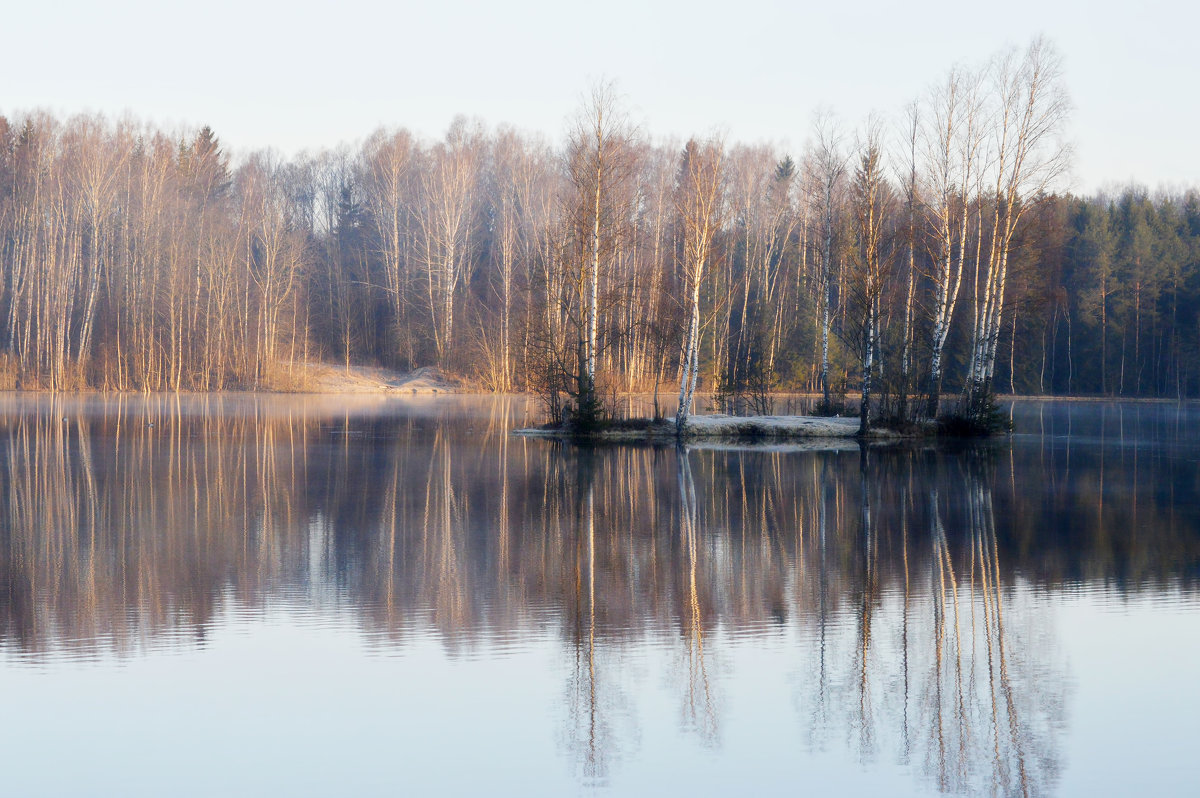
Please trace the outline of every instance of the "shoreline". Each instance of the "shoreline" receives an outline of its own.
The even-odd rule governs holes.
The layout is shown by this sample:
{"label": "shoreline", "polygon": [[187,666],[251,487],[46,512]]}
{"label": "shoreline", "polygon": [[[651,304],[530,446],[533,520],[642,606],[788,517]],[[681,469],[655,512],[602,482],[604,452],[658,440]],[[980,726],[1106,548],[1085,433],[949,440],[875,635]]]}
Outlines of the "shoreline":
{"label": "shoreline", "polygon": [[860,421],[855,417],[785,416],[734,416],[723,414],[701,414],[689,416],[682,433],[677,433],[674,421],[638,419],[631,423],[620,423],[582,435],[561,427],[540,427],[516,429],[511,434],[524,437],[587,442],[644,442],[648,443],[693,442],[759,442],[775,444],[802,441],[859,440],[895,440],[929,438],[927,430],[908,435],[884,428],[872,429],[865,436],[859,434]]}
{"label": "shoreline", "polygon": [[[161,396],[211,396],[228,395],[297,396],[366,395],[389,396],[469,396],[537,398],[536,394],[525,392],[497,392],[465,384],[452,378],[427,382],[414,372],[386,381],[357,380],[352,378],[348,383],[319,385],[295,389],[263,387],[230,387],[212,390],[171,389],[151,390],[79,387],[57,389],[43,388],[0,388],[0,396],[102,396],[106,397]],[[1200,397],[1173,398],[1169,397],[1135,397],[1074,395],[998,394],[995,401],[1004,403],[1057,402],[1147,404],[1200,404]],[[821,394],[781,392],[770,395],[777,399],[821,399]],[[651,397],[650,393],[631,392],[615,394],[616,398],[624,400]],[[736,418],[767,418],[780,416],[730,416]],[[857,397],[847,396],[846,401],[857,401]],[[783,417],[825,418],[810,416],[785,416]]]}

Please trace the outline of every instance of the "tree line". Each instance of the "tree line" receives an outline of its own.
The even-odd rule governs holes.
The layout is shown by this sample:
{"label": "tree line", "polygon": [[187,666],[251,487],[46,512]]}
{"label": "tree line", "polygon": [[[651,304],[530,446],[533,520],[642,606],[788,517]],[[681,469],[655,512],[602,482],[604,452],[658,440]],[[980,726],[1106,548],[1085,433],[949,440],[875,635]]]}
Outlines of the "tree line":
{"label": "tree line", "polygon": [[704,392],[722,409],[765,413],[776,390],[820,392],[825,410],[837,411],[847,390],[860,391],[872,416],[935,416],[944,392],[982,406],[994,391],[1189,396],[1199,394],[1200,208],[1196,193],[1151,196],[1141,189],[1083,198],[1057,192],[1070,154],[1061,137],[1068,108],[1054,50],[1041,40],[972,69],[956,67],[897,119],[874,118],[848,133],[828,114],[815,120],[806,149],[794,157],[768,145],[733,144],[711,135],[682,143],[649,141],[630,121],[612,87],[599,84],[582,102],[563,144],[459,118],[434,142],[400,129],[381,129],[358,145],[285,158],[267,151],[231,158],[209,127],[180,136],[135,121],[25,113],[0,119],[0,383],[13,387],[179,390],[302,386],[305,363],[318,359],[405,369],[433,363],[495,391],[536,390],[555,417],[603,414],[605,396],[621,391],[677,389],[683,415]]}

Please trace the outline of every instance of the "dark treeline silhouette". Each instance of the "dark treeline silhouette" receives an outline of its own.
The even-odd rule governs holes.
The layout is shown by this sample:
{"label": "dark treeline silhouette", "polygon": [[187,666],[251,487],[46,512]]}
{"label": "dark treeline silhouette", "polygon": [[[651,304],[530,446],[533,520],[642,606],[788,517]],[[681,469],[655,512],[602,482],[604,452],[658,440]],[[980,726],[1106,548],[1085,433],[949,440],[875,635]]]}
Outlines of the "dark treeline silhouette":
{"label": "dark treeline silhouette", "polygon": [[1014,286],[1014,310],[1008,334],[1011,354],[999,383],[1017,393],[1084,394],[1127,396],[1197,397],[1200,388],[1200,192],[1151,194],[1143,188],[1129,187],[1117,193],[1085,198],[1056,196],[1040,208],[1024,243],[1019,285]]}
{"label": "dark treeline silhouette", "polygon": [[359,145],[284,159],[265,151],[231,159],[211,128],[178,135],[127,120],[25,113],[0,118],[0,386],[205,391],[233,387],[303,388],[304,363],[319,359],[406,369],[434,363],[496,391],[536,390],[558,415],[567,396],[596,399],[613,392],[678,387],[685,406],[698,389],[729,410],[765,412],[773,390],[820,391],[831,410],[848,389],[880,398],[878,414],[935,415],[942,391],[978,398],[998,388],[1020,392],[1163,396],[1200,396],[1200,199],[1195,192],[1149,196],[1142,188],[1084,198],[1054,192],[1067,160],[1059,136],[1066,109],[1052,51],[1037,41],[1025,52],[1000,54],[977,71],[954,69],[894,125],[872,120],[851,140],[827,118],[817,120],[808,149],[797,154],[717,140],[649,143],[627,122],[610,87],[596,88],[561,145],[458,118],[439,141],[421,141],[403,129],[379,130]]}

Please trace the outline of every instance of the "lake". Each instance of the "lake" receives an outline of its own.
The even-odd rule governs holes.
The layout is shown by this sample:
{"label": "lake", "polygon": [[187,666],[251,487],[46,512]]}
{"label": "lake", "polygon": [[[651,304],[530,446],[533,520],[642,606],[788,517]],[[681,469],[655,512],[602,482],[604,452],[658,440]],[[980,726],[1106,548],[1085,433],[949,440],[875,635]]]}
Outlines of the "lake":
{"label": "lake", "polygon": [[610,446],[585,449],[507,434],[537,413],[521,399],[242,396],[55,397],[10,395],[0,402],[0,678],[5,793],[16,795],[682,795],[1195,794],[1200,720],[1200,406],[1069,402],[1015,404],[1013,437],[976,445],[693,447]]}

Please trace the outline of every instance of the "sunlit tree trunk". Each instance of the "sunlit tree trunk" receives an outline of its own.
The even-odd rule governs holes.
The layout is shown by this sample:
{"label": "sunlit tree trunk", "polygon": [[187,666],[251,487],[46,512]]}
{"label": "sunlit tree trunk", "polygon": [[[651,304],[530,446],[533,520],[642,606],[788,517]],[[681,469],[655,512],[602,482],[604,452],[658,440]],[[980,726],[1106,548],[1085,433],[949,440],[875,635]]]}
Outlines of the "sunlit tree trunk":
{"label": "sunlit tree trunk", "polygon": [[833,408],[829,370],[829,349],[832,320],[833,291],[835,275],[835,239],[837,235],[837,206],[841,199],[843,178],[845,170],[845,157],[841,150],[840,136],[831,119],[823,117],[817,119],[815,132],[817,140],[811,176],[821,217],[822,246],[820,250],[819,299],[820,314],[819,327],[820,364],[819,370],[824,412],[831,412]]}
{"label": "sunlit tree trunk", "polygon": [[713,243],[721,223],[724,144],[713,139],[699,144],[693,140],[685,147],[680,164],[676,198],[676,205],[683,231],[683,269],[688,299],[688,330],[682,349],[680,394],[676,417],[676,433],[684,432],[698,378],[700,335],[700,292],[706,269],[712,256]]}

